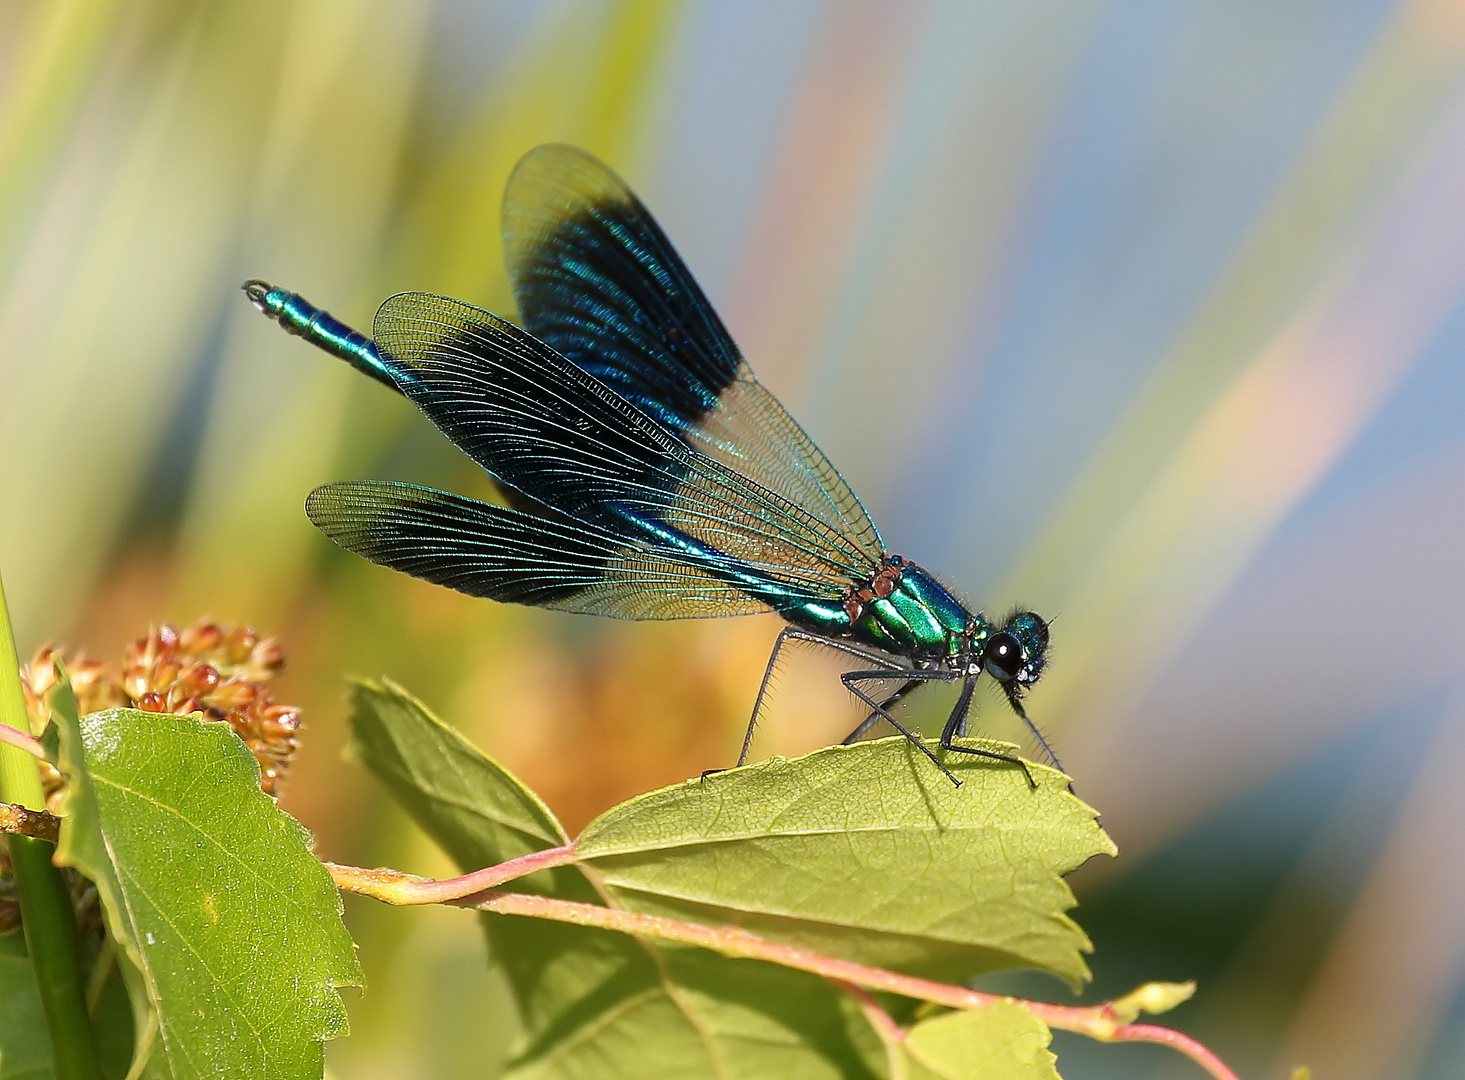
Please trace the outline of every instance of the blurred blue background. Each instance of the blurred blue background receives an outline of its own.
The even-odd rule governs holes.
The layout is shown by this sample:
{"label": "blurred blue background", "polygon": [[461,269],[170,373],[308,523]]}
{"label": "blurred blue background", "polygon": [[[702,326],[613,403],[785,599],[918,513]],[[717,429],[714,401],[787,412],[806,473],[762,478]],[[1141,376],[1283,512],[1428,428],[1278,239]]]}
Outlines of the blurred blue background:
{"label": "blurred blue background", "polygon": [[[484,481],[401,401],[278,333],[239,294],[247,276],[283,283],[363,327],[382,298],[402,288],[442,291],[511,315],[498,238],[498,202],[511,165],[539,142],[577,142],[622,172],[667,229],[757,369],[859,491],[892,544],[995,613],[1019,602],[1056,616],[1053,666],[1029,704],[1121,847],[1121,857],[1075,876],[1100,996],[1149,978],[1201,978],[1200,994],[1171,1018],[1257,1078],[1308,1061],[1327,1080],[1465,1076],[1465,658],[1457,631],[1465,599],[1465,7],[1450,0],[1195,0],[624,2],[15,0],[0,11],[0,555],[23,652],[52,639],[110,658],[151,623],[211,615],[280,634],[292,667],[279,696],[306,706],[306,744],[285,796],[330,859],[442,873],[446,865],[340,756],[343,673],[391,674],[535,785],[573,829],[616,800],[733,758],[776,620],[630,626],[476,602],[351,561],[312,530],[300,509],[306,491],[329,478],[387,475],[474,493]],[[490,1075],[515,1032],[507,999],[462,912],[391,912],[350,906],[372,988],[352,1002],[354,1034],[329,1049],[338,1078]],[[791,753],[837,738],[853,714],[816,658],[788,671],[763,749]],[[1194,1076],[1165,1051],[1060,1040],[1061,1067],[1072,1078]]]}

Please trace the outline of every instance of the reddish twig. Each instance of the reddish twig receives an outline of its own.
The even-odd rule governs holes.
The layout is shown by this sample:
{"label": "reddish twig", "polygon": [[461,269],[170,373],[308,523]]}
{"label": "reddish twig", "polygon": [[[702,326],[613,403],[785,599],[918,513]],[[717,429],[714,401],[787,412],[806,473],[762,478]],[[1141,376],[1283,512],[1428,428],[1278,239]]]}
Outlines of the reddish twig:
{"label": "reddish twig", "polygon": [[458,877],[440,880],[428,879],[386,868],[366,869],[325,862],[339,889],[371,897],[393,906],[407,906],[450,903],[470,903],[480,894],[505,883],[538,871],[565,865],[574,861],[573,844],[542,850]]}
{"label": "reddish twig", "polygon": [[[763,960],[867,990],[888,992],[957,1009],[977,1009],[1000,1002],[1018,1003],[1049,1027],[1076,1032],[1104,1042],[1152,1042],[1166,1045],[1188,1056],[1218,1080],[1239,1079],[1213,1052],[1188,1036],[1168,1028],[1132,1022],[1141,1011],[1160,1011],[1189,996],[1190,985],[1151,984],[1124,998],[1094,1006],[1067,1006],[985,993],[822,955],[800,947],[771,941],[734,926],[715,927],[602,906],[527,894],[484,892],[490,882],[501,883],[530,872],[574,862],[573,845],[565,845],[447,881],[429,881],[393,871],[327,865],[338,887],[395,904],[451,903],[484,911],[548,919],[704,947],[730,957]],[[859,1001],[878,1009],[876,1002],[864,994]]]}
{"label": "reddish twig", "polygon": [[1188,1056],[1220,1080],[1238,1080],[1235,1073],[1213,1052],[1193,1038],[1178,1031],[1158,1025],[1130,1023],[1117,1028],[1111,1037],[1100,1040],[1110,1042],[1147,1042],[1168,1046]]}
{"label": "reddish twig", "polygon": [[53,844],[58,841],[60,819],[45,810],[33,810],[16,804],[0,803],[0,832],[32,837]]}
{"label": "reddish twig", "polygon": [[0,724],[0,743],[15,747],[42,761],[49,761],[49,756],[40,740],[30,734],[5,724]]}
{"label": "reddish twig", "polygon": [[892,1018],[889,1014],[871,994],[862,987],[850,982],[839,980],[833,980],[854,999],[867,1019],[887,1044],[898,1045],[904,1043],[908,1031]]}

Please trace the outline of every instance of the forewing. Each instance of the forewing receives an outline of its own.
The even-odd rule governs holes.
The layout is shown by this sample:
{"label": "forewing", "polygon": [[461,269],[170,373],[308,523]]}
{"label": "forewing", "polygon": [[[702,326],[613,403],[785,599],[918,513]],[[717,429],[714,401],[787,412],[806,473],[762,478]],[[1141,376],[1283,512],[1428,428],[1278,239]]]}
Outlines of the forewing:
{"label": "forewing", "polygon": [[723,389],[734,380],[741,357],[721,321],[657,224],[620,180],[594,157],[567,145],[546,145],[524,156],[511,176],[504,196],[503,229],[507,265],[526,329],[669,427],[687,427],[715,406]]}
{"label": "forewing", "polygon": [[[402,294],[386,301],[378,312],[374,337],[390,358],[401,390],[450,438],[497,479],[552,508],[620,535],[629,533],[718,566],[718,576],[758,585],[781,582],[791,597],[837,599],[852,581],[867,579],[877,561],[852,538],[794,502],[728,466],[699,453],[605,385],[515,325],[458,301],[429,294]],[[761,593],[773,607],[787,610],[776,595]]]}
{"label": "forewing", "polygon": [[534,515],[423,487],[383,481],[345,481],[320,486],[307,498],[306,511],[313,523],[339,545],[375,563],[477,597],[568,611],[631,619],[701,618],[745,614],[768,609],[745,592],[713,577],[700,564],[583,522]]}
{"label": "forewing", "polygon": [[506,257],[524,325],[533,334],[673,432],[690,447],[733,468],[845,534],[871,558],[878,559],[884,548],[877,529],[848,485],[794,419],[756,379],[713,308],[657,223],[619,178],[591,155],[570,146],[548,145],[530,152],[518,165],[506,190],[503,216]]}

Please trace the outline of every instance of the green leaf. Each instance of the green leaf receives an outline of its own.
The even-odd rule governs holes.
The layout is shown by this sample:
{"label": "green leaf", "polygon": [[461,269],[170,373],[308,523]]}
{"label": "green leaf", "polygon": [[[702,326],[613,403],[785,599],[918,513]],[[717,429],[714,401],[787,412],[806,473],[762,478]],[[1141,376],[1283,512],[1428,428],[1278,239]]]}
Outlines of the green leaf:
{"label": "green leaf", "polygon": [[1048,1028],[1017,1003],[998,1003],[979,1010],[954,1012],[923,1021],[912,1027],[898,1049],[896,1066],[892,1071],[895,1080],[1060,1080],[1054,1055],[1048,1050],[1051,1034]]}
{"label": "green leaf", "polygon": [[[0,1080],[49,1080],[54,1075],[51,1041],[23,934],[18,931],[0,935]],[[132,1057],[133,1032],[131,1008],[115,966],[109,966],[104,985],[90,1018],[104,1080],[123,1080]],[[98,959],[90,955],[87,966],[87,976]]]}
{"label": "green leaf", "polygon": [[317,1079],[323,1071],[321,1040],[345,1033],[346,1015],[337,987],[361,982],[353,946],[341,920],[341,902],[325,868],[311,855],[308,833],[260,791],[258,764],[226,723],[116,708],[77,720],[74,702],[52,701],[61,736],[61,767],[68,783],[58,861],[75,867],[98,885],[109,934],[118,946],[140,1030],[138,1057],[148,1053],[148,1031],[157,1032],[148,1074],[173,1077],[216,1076]]}
{"label": "green leaf", "polygon": [[[807,1080],[882,1076],[884,1055],[877,1037],[847,996],[820,978],[751,961],[733,960],[699,949],[657,946],[622,934],[538,919],[483,915],[490,946],[514,991],[528,1037],[506,1075],[518,1079],[716,1076],[734,1080],[796,1074]],[[562,829],[542,803],[520,782],[393,683],[360,683],[352,693],[356,756],[388,785],[404,807],[465,871],[567,842]],[[514,881],[511,888],[600,905],[606,899],[577,867],[566,866]]]}
{"label": "green leaf", "polygon": [[[108,962],[108,969],[104,974],[104,983],[91,1014],[93,1034],[105,1080],[121,1080],[128,1075],[134,1055],[134,1022],[123,971],[115,962],[93,959],[93,963]],[[95,973],[89,966],[88,975],[93,977]]]}
{"label": "green leaf", "polygon": [[0,937],[0,1080],[50,1080],[53,1074],[50,1039],[31,963],[25,953],[22,935],[17,932]]}
{"label": "green leaf", "polygon": [[602,985],[524,1049],[505,1073],[506,1080],[657,1078],[713,1077],[754,1080],[795,1076],[803,1080],[874,1080],[884,1076],[884,1052],[874,1031],[849,997],[819,977],[754,961],[734,960],[694,948],[639,946],[656,964],[650,973],[632,965],[617,979]]}
{"label": "green leaf", "polygon": [[[383,781],[410,816],[465,872],[569,842],[559,822],[531,791],[395,683],[356,683],[352,692],[353,755]],[[490,948],[509,978],[523,1022],[531,1035],[565,1023],[565,1013],[606,985],[622,986],[629,977],[639,991],[656,973],[644,949],[623,936],[543,920],[485,915],[481,917]],[[604,902],[578,869],[562,866],[514,881],[513,889],[598,904]]]}
{"label": "green leaf", "polygon": [[1020,769],[950,754],[946,763],[964,782],[957,789],[904,739],[894,738],[816,751],[794,761],[776,758],[640,796],[610,810],[590,824],[575,845],[577,856],[595,872],[608,896],[629,909],[709,924],[737,924],[767,938],[804,946],[820,953],[950,981],[996,968],[1038,966],[1078,984],[1089,976],[1081,954],[1092,949],[1082,930],[1065,914],[1076,902],[1062,876],[1095,855],[1117,850],[1096,823],[1096,813],[1067,791],[1067,779],[1052,769],[1031,766],[1039,788],[1030,789]]}
{"label": "green leaf", "polygon": [[[453,860],[466,869],[476,869],[568,843],[568,836],[544,803],[515,777],[430,713],[420,701],[388,679],[378,683],[360,681],[352,688],[352,755],[385,783],[399,803],[425,831],[434,837]],[[514,882],[516,891],[539,892],[549,887],[549,873],[542,872]]]}

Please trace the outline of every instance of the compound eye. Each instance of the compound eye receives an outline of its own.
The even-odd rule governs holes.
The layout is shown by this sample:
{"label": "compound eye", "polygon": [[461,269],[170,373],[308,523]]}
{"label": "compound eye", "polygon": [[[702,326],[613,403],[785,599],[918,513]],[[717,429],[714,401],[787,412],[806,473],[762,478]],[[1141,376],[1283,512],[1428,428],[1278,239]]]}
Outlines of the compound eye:
{"label": "compound eye", "polygon": [[990,637],[983,650],[983,663],[986,671],[995,679],[1002,682],[1008,682],[1016,677],[1023,665],[1023,656],[1021,647],[1013,636],[1005,632],[1000,632]]}

